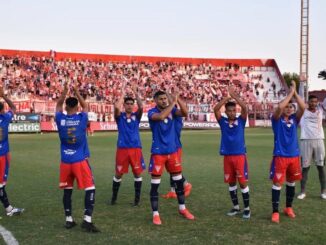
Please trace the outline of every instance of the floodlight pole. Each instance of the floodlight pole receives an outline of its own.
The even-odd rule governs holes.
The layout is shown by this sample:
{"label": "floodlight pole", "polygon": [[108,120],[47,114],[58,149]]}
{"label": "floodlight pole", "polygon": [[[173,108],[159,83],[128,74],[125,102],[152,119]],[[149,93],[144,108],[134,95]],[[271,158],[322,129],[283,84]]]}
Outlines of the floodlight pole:
{"label": "floodlight pole", "polygon": [[309,0],[301,0],[301,19],[300,40],[300,81],[301,85],[304,85],[304,98],[306,102],[308,98],[308,93],[309,85],[308,87],[309,75],[308,71],[309,65]]}

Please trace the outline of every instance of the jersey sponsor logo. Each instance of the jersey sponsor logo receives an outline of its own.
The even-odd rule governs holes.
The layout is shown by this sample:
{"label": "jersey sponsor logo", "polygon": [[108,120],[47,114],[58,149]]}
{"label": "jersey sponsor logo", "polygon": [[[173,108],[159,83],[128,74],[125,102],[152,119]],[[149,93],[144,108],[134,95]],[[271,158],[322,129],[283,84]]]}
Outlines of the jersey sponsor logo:
{"label": "jersey sponsor logo", "polygon": [[65,124],[67,125],[65,126],[78,126],[80,124],[80,120],[67,120]]}
{"label": "jersey sponsor logo", "polygon": [[66,149],[68,150],[64,150],[64,154],[68,155],[72,155],[76,153],[76,150]]}

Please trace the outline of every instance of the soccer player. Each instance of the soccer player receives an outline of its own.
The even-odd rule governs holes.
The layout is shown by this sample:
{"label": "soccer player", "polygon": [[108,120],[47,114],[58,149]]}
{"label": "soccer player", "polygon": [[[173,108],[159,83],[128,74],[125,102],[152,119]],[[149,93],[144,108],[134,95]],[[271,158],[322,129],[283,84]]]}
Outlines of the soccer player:
{"label": "soccer player", "polygon": [[[242,101],[236,93],[232,85],[229,89],[229,96],[223,98],[214,108],[214,112],[221,129],[221,137],[220,154],[224,156],[224,182],[229,184],[229,192],[234,207],[226,214],[229,216],[234,216],[240,213],[240,209],[237,194],[237,179],[241,189],[244,205],[244,210],[242,216],[245,219],[249,219],[251,214],[249,204],[249,186],[247,185],[248,177],[248,167],[246,153],[245,137],[244,132],[248,112],[246,104]],[[241,106],[241,115],[236,117],[236,103],[229,100],[232,98]],[[221,107],[225,104],[225,113],[227,117],[222,116],[221,111]]]}
{"label": "soccer player", "polygon": [[[73,89],[76,97],[70,97],[66,98],[68,91],[68,86],[65,82],[63,93],[59,98],[56,105],[56,113],[55,118],[61,143],[60,185],[60,188],[64,190],[63,201],[66,219],[65,227],[68,229],[72,228],[77,225],[72,216],[72,211],[71,198],[75,178],[77,181],[78,189],[85,189],[85,204],[84,219],[81,226],[84,231],[89,232],[99,232],[92,222],[92,216],[95,200],[95,186],[91,169],[88,160],[90,156],[86,135],[87,121],[88,123],[87,105],[79,93],[77,84]],[[78,101],[82,108],[82,112],[78,113]],[[67,114],[63,114],[63,107],[64,101]]]}
{"label": "soccer player", "polygon": [[[139,206],[141,190],[142,182],[141,174],[146,167],[143,159],[141,142],[139,132],[139,126],[143,111],[143,105],[138,93],[135,84],[132,89],[137,101],[137,111],[134,113],[134,98],[130,97],[125,97],[125,88],[122,88],[122,94],[118,101],[115,103],[114,110],[114,114],[118,129],[118,137],[116,157],[116,165],[115,176],[113,177],[112,194],[111,203],[113,206],[116,202],[118,193],[123,174],[128,173],[128,167],[131,166],[134,176],[134,180],[135,196],[133,206]],[[124,112],[121,112],[122,104],[124,108]]]}
{"label": "soccer player", "polygon": [[[286,208],[283,209],[284,214],[291,218],[295,218],[295,214],[292,207],[292,204],[295,193],[295,181],[301,180],[300,154],[297,135],[297,126],[304,112],[305,104],[296,91],[296,85],[294,81],[292,81],[292,85],[288,94],[284,100],[280,102],[278,106],[275,110],[272,117],[272,126],[274,134],[274,145],[273,158],[270,171],[270,178],[273,182],[272,191],[272,205],[273,211],[271,221],[275,223],[279,223],[279,208],[280,192],[286,177]],[[294,111],[294,106],[290,101],[293,97],[296,99],[298,106],[296,113]]]}
{"label": "soccer player", "polygon": [[[182,162],[182,152],[181,133],[183,125],[183,121],[182,117],[176,117],[174,122],[175,122],[176,141],[178,162]],[[162,196],[162,197],[167,199],[172,198],[177,198],[177,196],[175,190],[174,182],[172,178],[172,175],[170,175],[170,190],[167,194],[163,195]],[[185,197],[189,196],[191,192],[192,186],[185,178],[183,174],[182,177],[182,181],[183,181]],[[172,99],[170,95],[171,94],[166,93],[168,97],[169,103],[172,103]],[[180,99],[179,99],[179,103],[185,103]],[[186,105],[183,106],[186,107]]]}
{"label": "soccer player", "polygon": [[306,196],[306,184],[308,177],[308,173],[312,160],[315,162],[319,173],[319,178],[321,189],[321,198],[326,199],[325,173],[324,166],[325,153],[324,138],[324,132],[322,123],[323,117],[323,109],[321,105],[318,105],[318,99],[315,95],[310,95],[308,99],[308,108],[305,110],[300,122],[301,130],[301,137],[300,144],[302,171],[301,189],[301,193],[296,197],[299,199],[304,199]]}
{"label": "soccer player", "polygon": [[[185,202],[184,189],[182,177],[182,169],[181,162],[178,161],[177,152],[175,126],[174,121],[176,117],[183,117],[187,116],[187,109],[184,104],[180,102],[178,95],[173,98],[172,103],[168,103],[168,99],[166,93],[162,91],[155,92],[154,98],[156,106],[148,111],[148,115],[151,131],[152,129],[152,136],[151,159],[149,169],[151,176],[151,183],[150,198],[153,215],[153,224],[158,225],[162,224],[158,210],[158,189],[163,171],[165,166],[170,175],[172,173],[172,178],[176,187],[176,192],[179,205],[179,213],[185,217],[186,219],[193,220],[194,216],[186,209]],[[180,107],[180,109],[174,108],[177,103]]]}
{"label": "soccer player", "polygon": [[8,133],[8,128],[14,114],[16,110],[15,106],[9,98],[5,95],[2,87],[0,87],[0,96],[8,105],[10,109],[8,112],[5,112],[4,103],[0,101],[0,199],[5,209],[8,216],[12,216],[21,214],[25,210],[22,208],[18,208],[11,206],[5,188],[7,183],[7,179],[9,174],[10,158],[9,144]]}

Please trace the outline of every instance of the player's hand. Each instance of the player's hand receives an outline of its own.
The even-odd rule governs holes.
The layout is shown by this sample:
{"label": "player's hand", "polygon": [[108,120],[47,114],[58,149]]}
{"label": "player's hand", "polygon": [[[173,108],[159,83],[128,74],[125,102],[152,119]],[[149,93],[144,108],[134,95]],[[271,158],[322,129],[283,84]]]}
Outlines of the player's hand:
{"label": "player's hand", "polygon": [[228,92],[228,96],[233,98],[235,95],[235,88],[232,84],[230,87],[229,85]]}
{"label": "player's hand", "polygon": [[68,82],[64,82],[63,87],[65,91],[68,91]]}
{"label": "player's hand", "polygon": [[131,89],[135,96],[137,94],[138,90],[138,86],[136,82],[135,82],[131,85]]}
{"label": "player's hand", "polygon": [[296,90],[296,83],[293,79],[291,82],[291,86],[290,90],[291,92],[295,92]]}

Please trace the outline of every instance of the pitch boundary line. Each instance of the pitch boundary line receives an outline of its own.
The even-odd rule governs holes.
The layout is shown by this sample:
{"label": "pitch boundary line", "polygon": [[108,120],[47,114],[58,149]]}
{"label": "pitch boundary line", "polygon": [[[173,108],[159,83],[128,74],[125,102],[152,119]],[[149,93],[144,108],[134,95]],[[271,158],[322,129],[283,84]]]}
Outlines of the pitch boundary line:
{"label": "pitch boundary line", "polygon": [[15,238],[10,231],[9,231],[2,226],[0,224],[0,233],[3,238],[4,242],[8,245],[19,245],[18,241]]}

